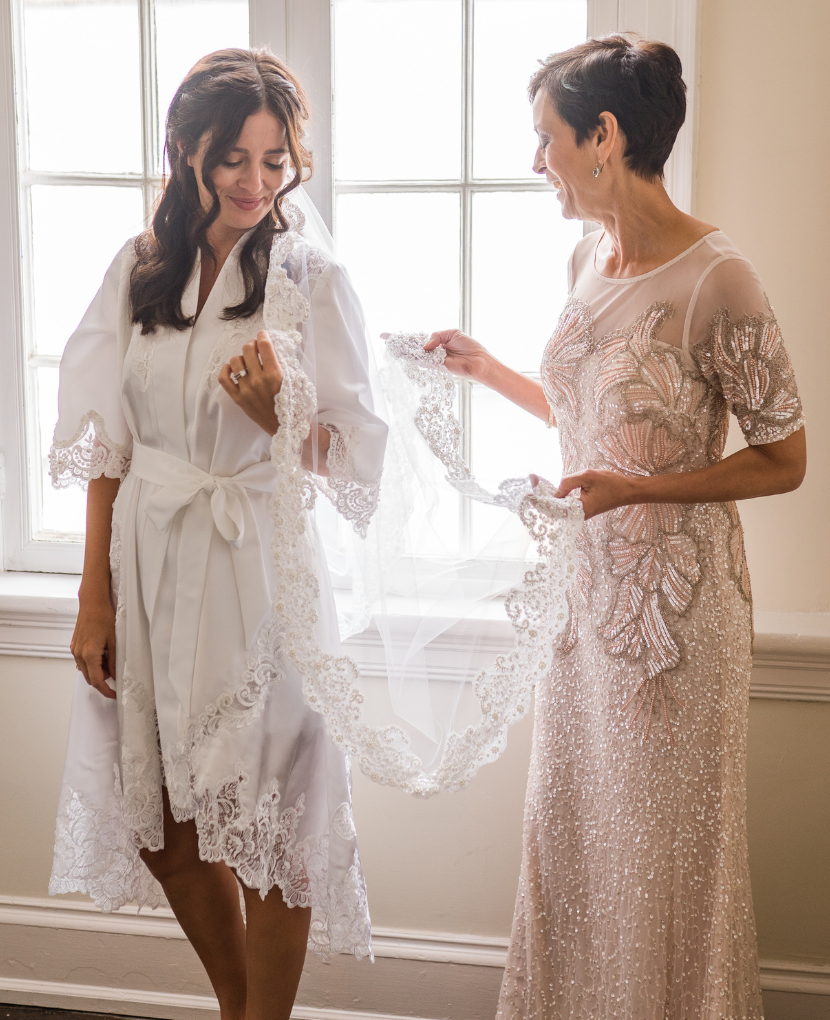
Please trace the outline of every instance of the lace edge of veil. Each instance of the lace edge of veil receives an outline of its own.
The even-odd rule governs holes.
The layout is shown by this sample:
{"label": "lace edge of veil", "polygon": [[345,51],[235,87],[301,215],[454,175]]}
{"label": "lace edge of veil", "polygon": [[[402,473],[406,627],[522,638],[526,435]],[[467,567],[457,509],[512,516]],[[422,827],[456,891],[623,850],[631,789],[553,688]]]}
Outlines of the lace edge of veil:
{"label": "lace edge of veil", "polygon": [[[411,746],[408,734],[399,725],[371,726],[364,720],[357,664],[349,656],[325,653],[314,636],[319,582],[302,555],[306,511],[313,506],[315,489],[301,463],[302,447],[316,411],[316,391],[297,358],[302,338],[293,326],[309,315],[293,315],[304,299],[281,266],[286,254],[280,247],[291,240],[286,236],[276,239],[266,290],[264,316],[283,368],[283,383],[275,402],[281,426],[272,439],[271,456],[279,481],[269,503],[276,534],[271,549],[279,580],[273,603],[275,611],[290,605],[291,613],[282,612],[286,651],[303,678],[303,695],[308,706],[324,715],[328,735],[344,753],[356,755],[364,773],[379,783],[397,786],[412,794],[427,795],[443,790],[458,790],[470,782],[481,766],[498,758],[506,745],[507,729],[527,713],[533,684],[551,669],[555,637],[567,622],[566,593],[577,571],[575,537],[583,522],[579,500],[552,501],[539,491],[524,496],[515,508],[537,545],[541,560],[525,574],[524,582],[506,596],[506,611],[518,640],[516,650],[498,657],[493,667],[478,674],[473,686],[482,709],[482,723],[450,737],[439,768],[427,776]],[[451,409],[441,408],[445,424],[452,426]]]}

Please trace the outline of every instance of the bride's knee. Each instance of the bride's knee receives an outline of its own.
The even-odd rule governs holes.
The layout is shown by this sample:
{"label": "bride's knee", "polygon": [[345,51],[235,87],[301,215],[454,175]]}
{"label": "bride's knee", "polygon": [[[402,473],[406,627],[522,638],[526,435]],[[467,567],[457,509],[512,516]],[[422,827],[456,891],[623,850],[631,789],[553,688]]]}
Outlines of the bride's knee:
{"label": "bride's knee", "polygon": [[200,863],[197,840],[187,839],[174,840],[167,838],[166,832],[165,847],[159,850],[151,850],[145,847],[139,851],[139,856],[152,875],[162,884],[179,874],[185,873]]}
{"label": "bride's knee", "polygon": [[154,878],[162,883],[186,866],[186,862],[178,855],[166,849],[154,850],[144,848],[139,851],[139,856]]}

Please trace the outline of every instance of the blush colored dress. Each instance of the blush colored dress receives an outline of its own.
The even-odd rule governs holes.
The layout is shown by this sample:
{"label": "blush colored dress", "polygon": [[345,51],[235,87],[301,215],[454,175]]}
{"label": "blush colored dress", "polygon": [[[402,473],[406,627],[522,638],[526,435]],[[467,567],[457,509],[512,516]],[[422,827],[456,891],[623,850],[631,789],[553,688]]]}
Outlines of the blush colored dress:
{"label": "blush colored dress", "polygon": [[[296,210],[295,227],[273,242],[264,306],[248,320],[225,320],[222,310],[239,302],[245,292],[238,260],[243,238],[228,258],[194,326],[186,330],[161,329],[146,337],[130,322],[128,293],[135,246],[129,241],[113,262],[83,321],[69,341],[61,365],[60,414],[51,456],[53,479],[58,485],[104,476],[123,478],[113,509],[111,563],[116,620],[116,701],[105,700],[79,676],[74,697],[50,892],[83,891],[106,911],[130,901],[155,905],[162,894],[137,852],[162,848],[162,786],[166,786],[176,820],[195,819],[202,859],[227,862],[245,884],[264,895],[277,886],[288,905],[312,908],[310,947],[323,956],[341,952],[371,954],[370,922],[352,815],[348,761],[326,735],[322,716],[304,703],[300,676],[283,650],[285,607],[275,595],[280,580],[270,550],[281,538],[270,504],[278,476],[271,458],[271,437],[245,415],[218,385],[219,370],[261,328],[299,331],[300,357],[316,388],[316,421],[331,431],[327,477],[318,484],[356,529],[364,531],[376,503],[387,428],[373,413],[362,312],[343,268],[304,239]],[[328,573],[309,500],[301,556],[318,581],[316,636],[325,650],[339,652],[338,625]],[[200,271],[198,258],[181,302],[186,317],[195,314]]]}
{"label": "blush colored dress", "polygon": [[[762,1020],[762,1008],[745,826],[746,750],[752,638],[751,592],[738,513],[732,502],[688,505],[657,504],[622,507],[587,521],[580,535],[581,562],[553,671],[536,689],[535,725],[525,812],[521,876],[498,1018],[512,1020]],[[566,475],[590,468],[643,476],[701,469],[722,459],[731,411],[750,445],[782,440],[804,425],[793,373],[775,318],[754,269],[722,232],[716,230],[660,269],[632,279],[605,279],[594,268],[600,231],[583,238],[571,258],[569,299],[543,356],[543,388],[557,420]]]}

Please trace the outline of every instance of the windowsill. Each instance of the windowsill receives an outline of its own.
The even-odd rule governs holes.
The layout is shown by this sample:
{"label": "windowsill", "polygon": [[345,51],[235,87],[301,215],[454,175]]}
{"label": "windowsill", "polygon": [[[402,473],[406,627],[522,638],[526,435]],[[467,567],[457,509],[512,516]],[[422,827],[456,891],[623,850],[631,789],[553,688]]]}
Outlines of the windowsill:
{"label": "windowsill", "polygon": [[11,571],[0,571],[0,655],[20,655],[53,658],[70,658],[69,645],[78,608],[77,592],[81,575],[34,573]]}
{"label": "windowsill", "polygon": [[75,602],[73,612],[77,610],[77,592],[82,576],[78,574],[34,573],[19,571],[0,571],[0,605],[5,609],[9,599],[21,599],[56,600],[56,604],[62,604],[71,601]]}
{"label": "windowsill", "polygon": [[[754,671],[752,691],[753,697],[830,702],[830,613],[766,612],[755,613]],[[78,607],[77,593],[80,575],[9,572],[0,572],[0,654],[54,658],[70,658],[69,644]],[[488,656],[511,648],[511,630],[497,606],[483,607],[477,615],[460,622],[438,640],[447,647],[448,676],[453,674],[453,643],[467,635],[475,635],[484,653]],[[369,675],[382,675],[380,641],[376,634],[368,632],[349,640],[346,644]],[[337,592],[337,601],[347,609],[348,594]],[[402,601],[398,609],[405,615],[406,603]]]}

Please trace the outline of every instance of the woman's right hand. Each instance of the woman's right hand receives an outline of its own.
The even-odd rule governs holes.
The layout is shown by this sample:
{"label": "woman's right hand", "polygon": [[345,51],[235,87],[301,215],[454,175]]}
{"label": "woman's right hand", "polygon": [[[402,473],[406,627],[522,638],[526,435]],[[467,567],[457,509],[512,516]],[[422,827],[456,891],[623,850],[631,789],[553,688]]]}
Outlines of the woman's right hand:
{"label": "woman's right hand", "polygon": [[106,698],[115,699],[116,694],[106,681],[114,678],[115,664],[115,615],[109,596],[109,591],[89,595],[79,592],[79,612],[70,647],[76,666],[83,674],[88,684]]}
{"label": "woman's right hand", "polygon": [[433,332],[423,349],[430,351],[442,346],[446,352],[445,366],[452,374],[481,383],[486,383],[490,368],[494,360],[491,354],[479,343],[469,336],[456,329]]}

